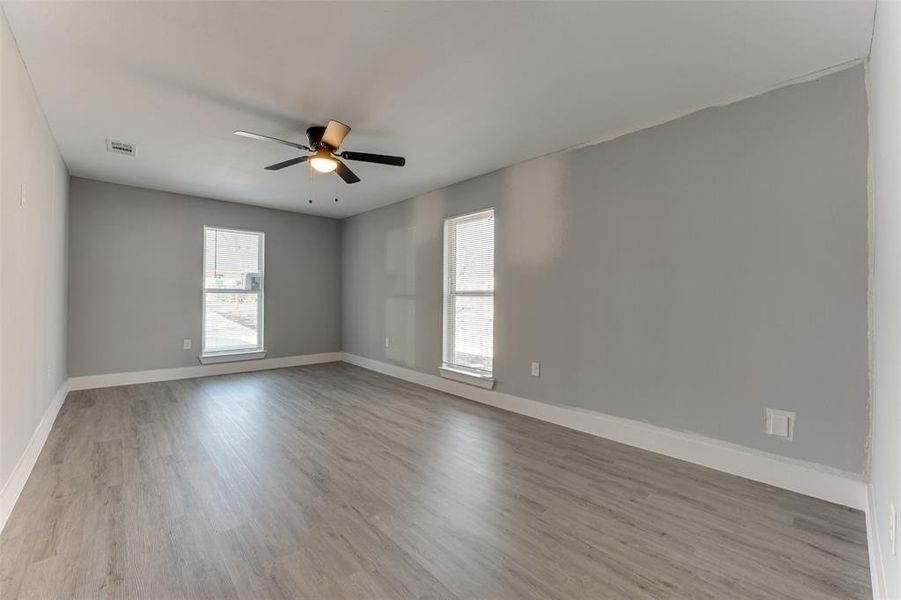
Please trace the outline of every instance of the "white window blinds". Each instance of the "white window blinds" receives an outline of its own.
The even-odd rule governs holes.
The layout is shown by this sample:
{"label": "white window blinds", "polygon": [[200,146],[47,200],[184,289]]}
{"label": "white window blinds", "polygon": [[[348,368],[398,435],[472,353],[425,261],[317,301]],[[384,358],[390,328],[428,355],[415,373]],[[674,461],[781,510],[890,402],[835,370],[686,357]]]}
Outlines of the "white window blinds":
{"label": "white window blinds", "polygon": [[494,261],[494,210],[488,210],[449,219],[445,221],[445,282],[444,305],[444,344],[443,361],[445,365],[489,375],[493,372]]}
{"label": "white window blinds", "polygon": [[263,346],[263,283],[264,261],[264,233],[210,227],[204,227],[203,351],[204,355],[261,350]]}

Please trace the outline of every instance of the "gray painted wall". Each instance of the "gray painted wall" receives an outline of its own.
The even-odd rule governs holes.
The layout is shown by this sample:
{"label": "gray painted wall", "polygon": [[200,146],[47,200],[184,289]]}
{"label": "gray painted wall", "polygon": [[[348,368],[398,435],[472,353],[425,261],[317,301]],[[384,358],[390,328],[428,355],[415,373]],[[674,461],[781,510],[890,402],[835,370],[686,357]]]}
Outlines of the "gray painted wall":
{"label": "gray painted wall", "polygon": [[[445,217],[491,206],[496,207],[496,390],[540,401],[580,407],[709,436],[857,473],[864,472],[868,417],[867,292],[867,109],[863,68],[859,66],[815,81],[792,86],[721,108],[709,109],[596,146],[540,158],[343,221],[343,350],[434,374],[441,359],[442,223]],[[762,434],[766,406],[798,412],[794,441],[777,440]],[[541,361],[541,378],[530,377],[530,361]]]}
{"label": "gray painted wall", "polygon": [[[340,351],[340,252],[340,222],[331,219],[76,178],[72,178],[69,229],[69,376],[197,365],[200,348],[203,225],[211,225],[258,230],[266,232],[265,343],[269,358]],[[193,350],[182,350],[183,338],[193,339]]]}
{"label": "gray painted wall", "polygon": [[[0,10],[0,153],[0,182],[2,193],[0,208],[0,393],[0,490],[4,487],[66,376],[66,229],[68,172],[56,146],[2,10]],[[25,204],[20,203],[20,189],[25,185]],[[0,514],[0,529],[7,515]]]}

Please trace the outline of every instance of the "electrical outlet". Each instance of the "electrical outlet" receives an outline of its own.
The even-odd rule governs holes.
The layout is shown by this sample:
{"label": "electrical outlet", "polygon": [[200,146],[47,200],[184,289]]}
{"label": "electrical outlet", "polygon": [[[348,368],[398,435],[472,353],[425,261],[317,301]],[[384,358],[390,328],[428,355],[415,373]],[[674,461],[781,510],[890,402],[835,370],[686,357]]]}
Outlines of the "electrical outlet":
{"label": "electrical outlet", "polygon": [[187,350],[191,349],[192,344],[192,340],[190,339],[184,339],[183,342],[183,349]]}
{"label": "electrical outlet", "polygon": [[390,339],[391,338],[387,337],[385,339],[385,348],[389,348],[390,346]]}
{"label": "electrical outlet", "polygon": [[782,410],[766,408],[765,415],[765,432],[769,435],[783,438],[789,440],[793,440],[793,434],[796,418],[796,413]]}
{"label": "electrical outlet", "polygon": [[890,519],[889,540],[891,552],[892,556],[896,555],[896,540],[897,518],[896,509],[893,502],[890,506]]}
{"label": "electrical outlet", "polygon": [[27,195],[26,184],[23,182],[20,186],[20,207],[25,207],[27,202]]}
{"label": "electrical outlet", "polygon": [[540,375],[540,363],[538,362],[532,362],[531,365],[531,375],[535,377],[541,376]]}

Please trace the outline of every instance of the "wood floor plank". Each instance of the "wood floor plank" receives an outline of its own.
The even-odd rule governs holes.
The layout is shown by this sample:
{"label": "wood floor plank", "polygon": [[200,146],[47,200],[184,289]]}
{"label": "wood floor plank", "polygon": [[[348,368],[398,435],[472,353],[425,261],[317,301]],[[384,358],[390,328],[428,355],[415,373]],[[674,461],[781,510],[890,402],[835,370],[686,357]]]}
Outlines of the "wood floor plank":
{"label": "wood floor plank", "polygon": [[0,598],[265,599],[447,598],[536,599],[830,599],[871,597],[864,518],[860,512],[484,406],[342,363],[70,392],[0,541]]}

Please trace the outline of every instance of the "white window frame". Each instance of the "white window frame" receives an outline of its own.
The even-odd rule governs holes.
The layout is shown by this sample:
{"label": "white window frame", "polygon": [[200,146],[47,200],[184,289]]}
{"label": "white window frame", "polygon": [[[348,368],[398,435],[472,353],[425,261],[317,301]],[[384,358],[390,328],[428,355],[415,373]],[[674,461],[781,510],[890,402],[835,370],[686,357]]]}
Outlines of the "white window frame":
{"label": "white window frame", "polygon": [[[265,264],[265,232],[216,226],[204,225],[203,230],[203,253],[201,293],[202,315],[201,355],[200,359],[203,364],[241,360],[248,360],[264,358],[266,354],[264,338],[265,326],[264,320],[265,288],[266,283]],[[233,289],[229,288],[206,288],[207,246],[206,241],[210,230],[255,235],[259,237],[258,271],[261,276],[260,290]],[[252,348],[230,349],[214,351],[208,351],[206,347],[207,342],[206,333],[206,297],[208,293],[257,295],[257,312],[258,346]]]}
{"label": "white window frame", "polygon": [[[442,305],[443,319],[442,346],[442,363],[439,367],[439,374],[446,378],[490,389],[495,385],[494,373],[465,366],[457,365],[452,362],[454,354],[454,319],[453,310],[454,302],[449,301],[451,297],[490,297],[494,306],[495,290],[482,290],[460,291],[455,289],[455,266],[451,264],[453,253],[453,226],[461,221],[481,219],[488,215],[494,216],[496,226],[496,212],[493,207],[449,217],[444,220],[444,268]],[[492,319],[492,370],[494,354],[494,319]],[[496,243],[493,249],[496,257]]]}

